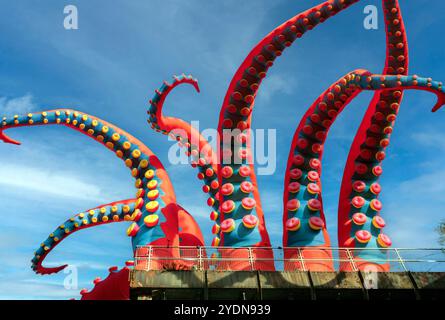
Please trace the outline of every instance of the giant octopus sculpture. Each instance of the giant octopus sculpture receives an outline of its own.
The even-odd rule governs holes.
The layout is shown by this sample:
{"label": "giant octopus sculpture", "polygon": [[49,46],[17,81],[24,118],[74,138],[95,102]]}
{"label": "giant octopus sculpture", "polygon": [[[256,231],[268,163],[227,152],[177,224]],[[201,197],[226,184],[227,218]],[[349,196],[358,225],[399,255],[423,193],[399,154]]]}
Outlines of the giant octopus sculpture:
{"label": "giant octopus sculpture", "polygon": [[[302,257],[306,259],[305,269],[317,271],[334,271],[330,240],[325,224],[320,177],[324,144],[329,130],[339,113],[363,90],[374,90],[375,94],[368,107],[351,147],[342,181],[338,213],[338,240],[341,247],[350,248],[360,270],[372,265],[380,271],[389,271],[386,248],[391,246],[391,239],[381,231],[386,224],[380,213],[382,205],[378,198],[381,188],[378,181],[382,173],[381,167],[405,89],[425,90],[437,94],[438,100],[432,111],[439,109],[445,102],[445,89],[439,81],[408,74],[408,53],[407,40],[398,0],[383,0],[387,45],[385,66],[381,75],[358,69],[343,76],[322,93],[309,108],[297,126],[289,153],[284,182],[283,211],[283,246],[286,259]],[[218,127],[219,139],[218,150],[213,150],[209,143],[188,123],[180,119],[162,115],[164,103],[170,91],[182,83],[192,84],[199,93],[198,81],[190,76],[175,76],[172,83],[165,82],[150,102],[148,122],[155,131],[174,137],[192,160],[192,167],[198,168],[198,178],[204,182],[203,191],[209,194],[207,203],[212,209],[209,217],[214,221],[212,246],[217,247],[225,268],[242,271],[251,267],[247,261],[249,251],[257,260],[255,265],[258,270],[274,270],[273,253],[266,225],[250,150],[249,131],[256,94],[268,70],[287,47],[314,27],[347,8],[359,0],[330,0],[293,17],[272,31],[252,49],[234,75],[222,104]],[[58,124],[77,130],[104,145],[125,162],[135,180],[135,198],[103,205],[72,216],[56,229],[38,248],[32,261],[32,267],[38,275],[60,272],[67,265],[45,268],[42,264],[49,252],[65,238],[76,231],[109,223],[127,221],[132,223],[127,230],[136,255],[144,255],[148,249],[140,246],[151,246],[151,269],[169,268],[173,262],[181,266],[181,257],[178,246],[203,246],[204,242],[199,226],[188,212],[177,203],[173,187],[163,165],[151,150],[133,136],[112,124],[83,112],[67,109],[59,109],[44,112],[3,118],[0,128],[0,139],[7,143],[20,144],[3,133],[6,129],[27,126]],[[81,292],[83,299],[125,299],[129,297],[128,266],[119,271],[116,267],[110,268],[110,276],[105,280],[96,279],[94,290]],[[298,270],[304,267],[295,259],[285,264],[285,270]],[[350,263],[341,263],[339,269],[346,271],[351,270]],[[134,268],[145,268],[143,261]],[[228,131],[232,136],[225,140]]]}

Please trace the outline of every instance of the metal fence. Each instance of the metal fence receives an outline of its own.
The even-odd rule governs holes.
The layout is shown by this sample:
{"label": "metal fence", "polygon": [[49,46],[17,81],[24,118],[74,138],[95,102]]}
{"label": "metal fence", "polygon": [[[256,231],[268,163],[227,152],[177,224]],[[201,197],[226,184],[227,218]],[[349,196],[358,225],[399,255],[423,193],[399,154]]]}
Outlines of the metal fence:
{"label": "metal fence", "polygon": [[310,271],[324,270],[332,271],[339,270],[352,271],[363,270],[365,264],[370,272],[373,266],[378,268],[374,271],[385,271],[445,272],[445,248],[349,248],[331,247],[327,248],[319,247],[312,248],[304,247],[290,247],[286,248],[278,247],[271,248],[253,247],[234,248],[230,247],[196,247],[184,246],[178,247],[156,246],[141,246],[136,249],[135,260],[135,269],[144,270],[160,270],[164,269],[183,270],[214,270],[225,271],[284,270],[290,271],[294,270]]}

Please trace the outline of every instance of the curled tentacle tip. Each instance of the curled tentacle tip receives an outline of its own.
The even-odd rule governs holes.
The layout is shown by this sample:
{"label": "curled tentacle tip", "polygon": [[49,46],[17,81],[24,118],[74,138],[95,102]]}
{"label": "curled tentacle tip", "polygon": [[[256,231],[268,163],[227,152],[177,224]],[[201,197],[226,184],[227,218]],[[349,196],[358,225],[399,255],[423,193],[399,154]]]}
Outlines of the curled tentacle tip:
{"label": "curled tentacle tip", "polygon": [[200,92],[199,83],[198,85],[198,80],[191,75],[185,76],[187,75],[183,74],[180,76],[173,76],[174,81],[173,86],[174,87],[182,83],[188,83],[193,85],[195,89],[198,93]]}
{"label": "curled tentacle tip", "polygon": [[200,92],[200,90],[199,85],[196,79],[194,82],[193,80],[193,85],[195,89],[199,94]]}
{"label": "curled tentacle tip", "polygon": [[21,145],[21,143],[20,142],[9,137],[2,131],[0,131],[0,140],[1,140],[5,143],[13,144],[17,145]]}
{"label": "curled tentacle tip", "polygon": [[37,267],[35,271],[37,274],[46,275],[60,272],[68,266],[68,264],[66,264],[58,267],[48,268],[40,266]]}
{"label": "curled tentacle tip", "polygon": [[111,272],[114,272],[118,270],[118,267],[117,266],[113,266],[108,269],[110,273]]}
{"label": "curled tentacle tip", "polygon": [[129,260],[125,262],[125,265],[128,266],[134,266],[134,264],[135,264],[133,260]]}
{"label": "curled tentacle tip", "polygon": [[432,112],[436,112],[438,110],[444,105],[445,105],[445,93],[444,95],[440,95],[439,94],[438,99],[436,103],[432,109]]}

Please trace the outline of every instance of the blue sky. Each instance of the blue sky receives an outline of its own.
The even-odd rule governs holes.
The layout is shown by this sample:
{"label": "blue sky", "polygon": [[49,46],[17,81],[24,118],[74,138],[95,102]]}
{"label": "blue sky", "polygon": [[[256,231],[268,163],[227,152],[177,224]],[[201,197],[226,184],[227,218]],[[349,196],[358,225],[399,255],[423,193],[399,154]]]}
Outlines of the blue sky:
{"label": "blue sky", "polygon": [[[188,166],[170,166],[166,155],[171,144],[164,136],[151,131],[145,120],[148,100],[165,79],[182,72],[191,73],[200,80],[201,93],[197,94],[189,87],[179,87],[168,97],[166,113],[189,120],[199,120],[201,129],[216,127],[221,104],[232,75],[252,47],[267,33],[287,19],[322,1],[260,0],[234,1],[175,0],[125,1],[0,1],[0,115],[67,107],[84,111],[116,124],[139,138],[153,150],[165,165],[175,186],[178,202],[197,218],[209,244],[211,237],[206,200],[195,172]],[[125,223],[92,228],[71,235],[48,257],[47,264],[69,263],[78,267],[79,287],[76,291],[63,288],[64,274],[43,277],[34,274],[30,268],[30,260],[34,251],[53,229],[71,215],[110,201],[133,197],[132,179],[123,164],[110,152],[90,139],[66,128],[52,126],[10,130],[9,135],[23,142],[22,146],[0,144],[0,201],[3,207],[0,223],[0,299],[62,299],[77,297],[81,287],[91,288],[93,278],[106,276],[108,266],[122,265],[132,254]],[[281,245],[281,214],[284,170],[293,133],[306,109],[319,94],[342,75],[357,67],[380,73],[384,64],[385,40],[380,0],[367,0],[359,3],[313,30],[287,50],[270,71],[259,92],[254,113],[253,128],[277,129],[277,170],[274,175],[258,177],[267,224],[274,246]],[[385,163],[382,184],[383,214],[388,223],[386,230],[397,247],[437,247],[437,235],[433,230],[444,216],[445,169],[441,166],[445,151],[444,112],[430,113],[436,97],[427,93],[410,91],[406,93]],[[445,81],[445,47],[441,40],[445,19],[441,13],[444,5],[439,1],[417,0],[400,0],[408,34],[411,72]],[[328,227],[335,244],[337,204],[342,173],[351,142],[372,94],[363,92],[336,121],[327,140],[323,162],[323,188]],[[365,30],[362,25],[364,5],[375,4],[379,9],[379,30]],[[63,28],[63,7],[69,4],[77,5],[79,12],[79,29],[68,31]]]}

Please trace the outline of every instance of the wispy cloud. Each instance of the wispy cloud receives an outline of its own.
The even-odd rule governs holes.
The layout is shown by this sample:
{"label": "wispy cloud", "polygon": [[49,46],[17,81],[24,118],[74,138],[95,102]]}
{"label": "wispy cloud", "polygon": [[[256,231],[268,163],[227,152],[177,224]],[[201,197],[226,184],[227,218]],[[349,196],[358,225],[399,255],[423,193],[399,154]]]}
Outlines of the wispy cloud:
{"label": "wispy cloud", "polygon": [[405,181],[400,183],[399,188],[402,197],[414,197],[412,198],[423,197],[432,200],[443,202],[445,202],[443,195],[445,191],[445,184],[440,182],[445,180],[445,170],[439,169],[429,173],[425,173],[420,175],[413,179]]}
{"label": "wispy cloud", "polygon": [[6,115],[21,114],[33,111],[37,109],[36,105],[33,101],[33,97],[29,92],[23,96],[12,98],[4,97],[0,97],[0,115]]}
{"label": "wispy cloud", "polygon": [[274,74],[265,78],[262,88],[258,93],[259,99],[263,99],[264,102],[269,102],[275,95],[280,94],[289,95],[296,91],[298,82],[296,78],[288,75],[280,75]]}
{"label": "wispy cloud", "polygon": [[23,299],[23,297],[34,300],[47,299],[53,300],[54,299],[65,299],[67,300],[72,298],[78,296],[78,290],[68,290],[64,289],[63,284],[58,285],[46,284],[41,282],[37,283],[22,282],[16,281],[2,281],[0,284],[0,299]]}
{"label": "wispy cloud", "polygon": [[60,171],[49,170],[48,168],[40,167],[23,167],[8,163],[0,162],[0,184],[19,189],[22,188],[34,191],[40,193],[48,194],[52,196],[62,197],[83,200],[97,200],[99,204],[102,201],[112,201],[113,199],[109,199],[104,195],[99,187],[85,182],[78,176],[72,176]]}
{"label": "wispy cloud", "polygon": [[421,174],[414,178],[398,183],[391,183],[387,189],[383,198],[384,208],[384,216],[388,223],[385,232],[391,236],[396,247],[434,247],[438,246],[438,235],[435,230],[439,222],[444,217],[445,203],[443,196],[445,190],[445,185],[439,181],[444,181],[445,177],[445,170],[442,168],[437,168],[433,171]]}
{"label": "wispy cloud", "polygon": [[417,132],[412,134],[412,139],[417,143],[425,147],[434,147],[435,150],[440,149],[441,151],[445,151],[445,133],[441,132],[438,130],[432,131],[434,130],[430,130],[426,132]]}
{"label": "wispy cloud", "polygon": [[59,266],[67,264],[68,265],[72,267],[81,268],[86,270],[105,271],[110,267],[109,265],[102,263],[96,263],[87,261],[73,260],[69,260],[65,261],[53,261],[47,265],[51,267],[55,266]]}
{"label": "wispy cloud", "polygon": [[[80,30],[64,31],[62,7],[48,2],[32,8],[19,1],[4,2],[0,27],[5,30],[2,40],[1,61],[5,61],[0,76],[0,115],[48,109],[42,105],[69,106],[102,117],[137,135],[159,156],[167,168],[178,200],[197,220],[208,243],[211,239],[209,213],[201,182],[196,179],[196,171],[186,166],[169,166],[166,147],[172,142],[149,130],[143,116],[149,88],[158,87],[160,80],[178,72],[190,72],[200,80],[201,94],[196,95],[187,87],[176,89],[169,98],[168,114],[188,120],[200,120],[203,128],[217,127],[219,107],[233,74],[251,49],[261,38],[286,19],[308,8],[313,1],[194,1],[119,1],[100,10],[89,1],[78,0],[80,15]],[[0,229],[0,298],[68,298],[78,294],[63,289],[63,273],[49,278],[36,277],[28,266],[36,245],[69,215],[107,201],[128,198],[134,195],[133,181],[122,162],[89,139],[66,128],[49,127],[11,129],[11,136],[24,143],[20,148],[0,143],[0,196],[3,212]],[[351,8],[306,35],[280,58],[264,79],[256,103],[253,126],[276,128],[278,136],[277,170],[275,176],[258,176],[266,221],[273,245],[280,245],[282,232],[282,193],[284,172],[292,134],[305,111],[322,91],[343,74],[358,67],[379,71],[383,65],[385,49],[384,30],[370,31],[361,28],[363,14],[360,5]],[[388,168],[394,160],[385,161],[385,173],[382,179],[384,212],[388,225],[387,233],[393,238],[395,246],[434,246],[436,242],[433,228],[443,215],[440,183],[445,177],[440,171],[444,137],[434,133],[434,127],[440,128],[441,112],[436,113],[437,122],[432,126],[433,117],[418,117],[415,106],[425,104],[407,91],[389,156],[397,154],[404,171],[399,176]],[[48,256],[48,263],[72,261],[79,269],[79,283],[90,283],[97,276],[107,276],[107,266],[120,265],[133,253],[123,223],[82,230],[68,238]],[[323,158],[323,193],[329,228],[334,243],[340,181],[350,144],[372,94],[363,92],[339,117],[331,129]],[[404,1],[403,12],[412,39],[410,50],[417,73],[437,76],[445,74],[445,66],[440,59],[444,46],[433,39],[441,38],[440,16],[440,2],[421,0],[429,6]],[[409,121],[427,129],[415,137],[425,152],[414,152]],[[433,17],[418,28],[409,28],[427,16]]]}

